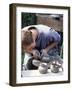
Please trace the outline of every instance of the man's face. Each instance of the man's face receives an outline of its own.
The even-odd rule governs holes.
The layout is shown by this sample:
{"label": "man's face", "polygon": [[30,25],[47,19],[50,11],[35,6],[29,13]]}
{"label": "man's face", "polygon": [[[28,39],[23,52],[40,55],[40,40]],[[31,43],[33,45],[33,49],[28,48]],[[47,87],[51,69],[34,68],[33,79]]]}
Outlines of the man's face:
{"label": "man's face", "polygon": [[29,50],[33,50],[35,48],[36,44],[36,42],[32,42],[31,44],[26,46],[26,49]]}

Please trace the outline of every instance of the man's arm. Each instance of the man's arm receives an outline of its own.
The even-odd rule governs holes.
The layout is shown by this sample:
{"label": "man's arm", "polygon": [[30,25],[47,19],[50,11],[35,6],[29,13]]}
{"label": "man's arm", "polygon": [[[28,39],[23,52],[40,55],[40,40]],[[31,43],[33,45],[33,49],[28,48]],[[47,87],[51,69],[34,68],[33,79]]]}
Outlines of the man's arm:
{"label": "man's arm", "polygon": [[48,47],[47,47],[44,49],[42,50],[45,50],[47,52],[51,49],[55,47],[58,43],[56,42],[51,43]]}

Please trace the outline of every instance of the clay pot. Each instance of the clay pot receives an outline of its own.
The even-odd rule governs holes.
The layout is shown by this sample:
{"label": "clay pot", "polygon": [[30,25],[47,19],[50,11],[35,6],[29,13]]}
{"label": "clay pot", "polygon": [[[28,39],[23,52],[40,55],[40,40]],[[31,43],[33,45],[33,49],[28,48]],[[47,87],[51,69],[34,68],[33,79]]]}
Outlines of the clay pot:
{"label": "clay pot", "polygon": [[48,69],[48,67],[47,63],[42,63],[40,64],[38,69],[41,74],[46,74]]}
{"label": "clay pot", "polygon": [[51,72],[56,73],[60,72],[59,71],[59,67],[55,65],[51,65]]}

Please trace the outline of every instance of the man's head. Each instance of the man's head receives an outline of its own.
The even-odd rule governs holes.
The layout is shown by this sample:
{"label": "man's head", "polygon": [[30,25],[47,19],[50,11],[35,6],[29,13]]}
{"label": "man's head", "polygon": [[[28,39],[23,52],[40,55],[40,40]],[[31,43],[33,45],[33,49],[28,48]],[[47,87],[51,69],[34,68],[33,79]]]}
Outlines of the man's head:
{"label": "man's head", "polygon": [[24,36],[22,40],[22,48],[27,51],[28,50],[33,50],[31,49],[35,48],[35,43],[33,39],[32,32],[30,31],[25,31],[24,33],[23,31],[23,36]]}
{"label": "man's head", "polygon": [[36,41],[37,38],[39,33],[37,29],[38,28],[31,26],[33,27],[29,27],[28,30],[29,31],[33,32],[32,33],[33,40]]}
{"label": "man's head", "polygon": [[23,35],[22,33],[23,37],[22,42],[22,48],[25,50],[31,50],[35,48],[36,44],[36,39],[38,35],[38,30],[34,27],[29,27],[27,31],[23,31]]}

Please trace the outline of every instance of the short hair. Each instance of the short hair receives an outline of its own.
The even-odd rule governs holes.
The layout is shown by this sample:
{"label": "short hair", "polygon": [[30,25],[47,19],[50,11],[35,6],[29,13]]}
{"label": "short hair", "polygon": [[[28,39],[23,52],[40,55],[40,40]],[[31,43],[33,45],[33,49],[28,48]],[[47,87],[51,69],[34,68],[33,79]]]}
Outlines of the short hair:
{"label": "short hair", "polygon": [[26,46],[31,44],[33,41],[32,32],[30,31],[26,31],[24,34],[24,36],[22,42],[22,46]]}
{"label": "short hair", "polygon": [[31,27],[29,27],[28,30],[32,30],[33,29],[37,30],[37,28],[33,26]]}

